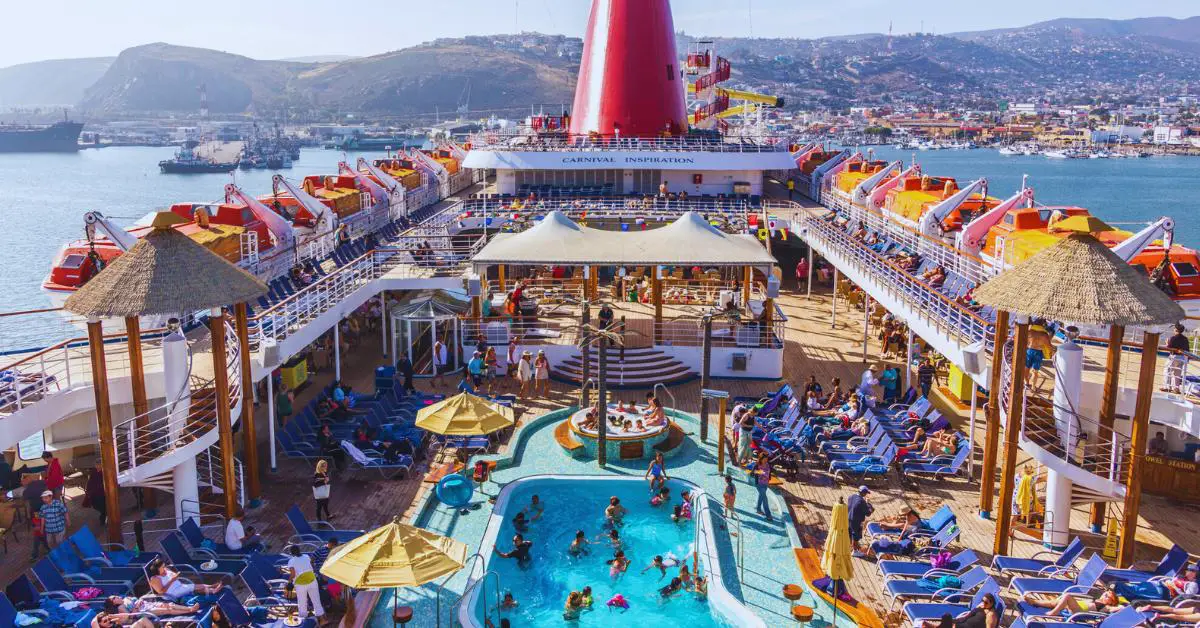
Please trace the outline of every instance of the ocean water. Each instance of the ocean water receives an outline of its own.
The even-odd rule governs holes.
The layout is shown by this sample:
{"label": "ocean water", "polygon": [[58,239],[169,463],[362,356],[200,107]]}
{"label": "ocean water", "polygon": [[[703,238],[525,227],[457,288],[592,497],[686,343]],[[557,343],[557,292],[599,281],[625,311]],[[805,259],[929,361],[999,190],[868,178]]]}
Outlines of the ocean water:
{"label": "ocean water", "polygon": [[[0,313],[50,307],[50,300],[40,288],[61,245],[84,236],[83,213],[96,210],[111,218],[119,225],[127,226],[148,213],[181,202],[209,202],[223,199],[224,185],[233,180],[252,194],[270,193],[273,170],[236,171],[231,174],[161,175],[157,162],[172,157],[174,148],[119,147],[79,151],[74,154],[0,154],[0,180],[8,182],[0,197],[0,296]],[[334,150],[305,149],[292,169],[279,171],[294,182],[309,174],[335,174],[339,160],[380,156],[384,153],[349,154]],[[36,339],[25,330],[16,330],[0,322],[0,351],[26,348],[26,344]]]}
{"label": "ocean water", "polygon": [[[529,504],[534,493],[546,505],[545,516],[530,524],[524,538],[533,542],[530,564],[522,567],[516,561],[493,557],[489,568],[499,576],[502,590],[511,591],[519,606],[503,613],[515,626],[610,625],[649,626],[667,621],[673,625],[701,628],[721,625],[713,618],[707,603],[686,590],[664,600],[658,592],[680,571],[678,566],[668,567],[665,577],[657,568],[642,573],[656,555],[690,559],[696,526],[692,522],[676,523],[670,519],[671,506],[650,507],[647,485],[639,482],[588,483],[522,487],[512,494],[505,522],[496,539],[501,552],[511,550],[514,530],[510,517]],[[567,550],[577,530],[582,530],[592,540],[606,532],[603,514],[610,495],[616,495],[629,512],[619,530],[625,554],[632,561],[627,571],[614,579],[606,562],[613,557],[613,549],[605,542],[590,545],[588,554],[572,558]],[[575,622],[564,622],[562,612],[569,593],[587,586],[592,586],[594,605]],[[629,609],[607,607],[606,602],[619,593],[629,602]],[[671,481],[672,504],[680,502],[681,485]],[[496,607],[494,588],[489,583],[488,610]]]}

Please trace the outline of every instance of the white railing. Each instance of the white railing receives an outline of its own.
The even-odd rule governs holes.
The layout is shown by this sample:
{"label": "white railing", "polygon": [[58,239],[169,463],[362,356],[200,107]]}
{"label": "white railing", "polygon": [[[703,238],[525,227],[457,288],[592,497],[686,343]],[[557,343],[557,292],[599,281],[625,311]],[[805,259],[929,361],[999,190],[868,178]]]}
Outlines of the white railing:
{"label": "white railing", "polygon": [[574,136],[564,133],[537,133],[519,127],[516,131],[478,133],[470,139],[472,150],[548,152],[609,151],[704,152],[756,153],[771,152],[788,152],[789,144],[784,137],[768,135],[726,135],[722,136],[694,135],[649,138]]}
{"label": "white railing", "polygon": [[973,309],[948,297],[921,279],[914,276],[848,233],[838,224],[808,211],[799,211],[795,220],[803,237],[820,247],[825,258],[839,258],[842,263],[853,267],[874,279],[880,288],[908,305],[912,315],[918,317],[949,336],[955,338],[964,346],[987,340],[991,323],[977,314]]}
{"label": "white railing", "polygon": [[[76,337],[27,354],[16,354],[0,358],[0,417],[23,409],[48,395],[91,386],[91,358],[87,337]],[[127,338],[126,334],[106,334],[104,347],[106,371],[109,378],[128,377],[130,373]],[[156,368],[162,364],[161,343],[161,329],[142,334],[142,349],[144,369]]]}
{"label": "white railing", "polygon": [[[212,378],[198,378],[192,375],[189,379],[188,401],[177,402],[174,399],[142,414],[116,424],[113,428],[118,474],[125,473],[165,455],[206,435],[217,427],[217,399]],[[232,412],[241,402],[241,360],[237,333],[231,321],[226,320],[224,327],[226,350],[226,373],[228,384],[231,421],[239,419]],[[165,391],[173,398],[179,391]]]}

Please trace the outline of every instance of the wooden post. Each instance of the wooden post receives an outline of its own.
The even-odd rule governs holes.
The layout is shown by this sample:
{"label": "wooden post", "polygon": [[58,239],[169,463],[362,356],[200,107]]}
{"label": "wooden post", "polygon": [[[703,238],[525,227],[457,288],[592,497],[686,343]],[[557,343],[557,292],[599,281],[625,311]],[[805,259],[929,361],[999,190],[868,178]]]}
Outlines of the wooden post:
{"label": "wooden post", "polygon": [[[710,384],[712,337],[712,315],[705,315],[702,320],[703,324],[701,382],[702,391],[708,389]],[[707,396],[702,393],[700,401],[700,437],[702,442],[707,442],[708,436],[709,400]]]}
{"label": "wooden post", "polygon": [[[243,399],[241,417],[242,430],[244,439],[243,450],[247,490],[247,496],[252,506],[257,507],[261,502],[261,489],[259,475],[258,448],[253,404],[248,396],[254,384],[250,356],[247,304],[243,302],[235,305],[235,324],[240,346],[241,370],[241,384]],[[267,406],[273,406],[274,398],[265,399]]]}
{"label": "wooden post", "polygon": [[762,345],[768,348],[773,348],[774,341],[773,328],[773,315],[775,307],[773,298],[766,298],[764,302],[764,313],[762,319],[763,340]]}
{"label": "wooden post", "polygon": [[87,324],[92,375],[105,497],[107,517],[106,534],[109,542],[118,543],[122,541],[120,503],[115,438],[110,405],[102,325],[99,319],[92,318]]}
{"label": "wooden post", "polygon": [[589,266],[589,298],[594,300],[599,298],[599,285],[598,266]]}
{"label": "wooden post", "polygon": [[[130,366],[131,388],[136,427],[140,430],[145,428],[149,421],[148,413],[149,409],[145,381],[143,350],[140,337],[140,322],[139,317],[133,316],[125,318],[128,354]],[[154,489],[148,487],[143,490],[145,508],[149,511],[155,510],[157,506],[157,496]],[[135,442],[134,445],[140,457],[147,454],[141,443]]]}
{"label": "wooden post", "polygon": [[597,404],[598,410],[598,445],[597,458],[598,464],[602,469],[607,463],[607,425],[608,421],[607,412],[607,355],[608,345],[607,336],[600,335],[598,345],[599,352],[598,361],[598,384],[597,388],[598,400]]}
{"label": "wooden post", "polygon": [[718,401],[718,473],[723,476],[725,472],[725,444],[726,422],[727,398],[721,397]]}
{"label": "wooden post", "polygon": [[[1005,430],[1005,446],[998,507],[999,514],[993,551],[993,555],[1006,555],[1008,551],[1012,514],[1012,500],[1019,434],[1021,429],[1024,412],[1025,372],[1025,355],[1028,343],[1028,321],[1018,323],[1012,358],[1010,389],[1010,401]],[[1003,351],[1003,345],[997,349]]]}
{"label": "wooden post", "polygon": [[[589,406],[589,392],[587,387],[587,383],[591,376],[590,368],[591,364],[591,342],[583,342],[581,348],[582,365],[581,368],[581,384],[579,402],[579,406],[581,409]],[[582,325],[586,328],[590,323],[590,302],[584,301],[581,306],[581,313]]]}
{"label": "wooden post", "polygon": [[835,266],[834,270],[833,283],[833,289],[831,297],[831,329],[836,329],[836,321],[838,297],[840,280],[839,279],[839,271]]}
{"label": "wooden post", "polygon": [[656,265],[651,267],[652,277],[652,299],[654,307],[654,323],[655,327],[654,340],[656,345],[662,344],[663,340],[662,336],[663,308],[662,299],[663,295],[662,286],[662,281],[659,275],[659,269]]}
{"label": "wooden post", "polygon": [[864,303],[864,322],[862,344],[862,362],[866,363],[868,359],[869,348],[868,343],[869,339],[872,302],[870,295],[864,292],[865,296]]}
{"label": "wooden post", "polygon": [[221,308],[214,308],[210,315],[211,346],[214,374],[214,387],[216,410],[216,417],[218,425],[223,477],[223,489],[226,517],[231,519],[237,507],[236,490],[237,492],[230,407],[230,394],[226,358],[225,317]]}
{"label": "wooden post", "polygon": [[748,311],[751,295],[751,287],[753,279],[753,268],[747,265],[744,269],[744,274],[742,290],[742,307]]}
{"label": "wooden post", "polygon": [[498,286],[501,293],[506,293],[506,280],[505,276],[506,272],[506,265],[500,264],[498,267]]}
{"label": "wooden post", "polygon": [[[1007,341],[1009,313],[1000,309],[996,314],[994,341],[988,389],[989,395],[985,416],[985,435],[982,466],[979,509],[980,517],[987,519],[991,516],[999,440],[1001,391],[1001,374],[1003,366],[1003,347]],[[909,351],[911,356],[911,330]]]}
{"label": "wooden post", "polygon": [[1128,458],[1129,470],[1120,533],[1120,545],[1117,564],[1118,568],[1128,568],[1133,562],[1133,556],[1136,544],[1136,536],[1141,497],[1142,471],[1142,463],[1147,450],[1148,440],[1150,408],[1153,396],[1159,334],[1154,332],[1145,332],[1143,336],[1142,351],[1135,408],[1133,417]]}
{"label": "wooden post", "polygon": [[[1115,420],[1115,413],[1119,388],[1119,375],[1123,341],[1125,330],[1123,326],[1115,325],[1110,327],[1109,342],[1106,358],[1106,367],[1099,418],[1100,426],[1097,435],[1098,443],[1111,443],[1113,434],[1112,430]],[[1091,529],[1095,533],[1101,533],[1107,514],[1107,503],[1102,501],[1092,502],[1090,516]]]}

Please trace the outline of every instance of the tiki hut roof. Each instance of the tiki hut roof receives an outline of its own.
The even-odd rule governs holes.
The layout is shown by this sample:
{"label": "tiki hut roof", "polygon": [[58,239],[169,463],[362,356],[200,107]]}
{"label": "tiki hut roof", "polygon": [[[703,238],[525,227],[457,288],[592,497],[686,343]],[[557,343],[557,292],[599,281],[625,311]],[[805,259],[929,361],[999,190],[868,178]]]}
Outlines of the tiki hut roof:
{"label": "tiki hut roof", "polygon": [[1018,314],[1087,325],[1157,326],[1179,322],[1186,316],[1182,308],[1142,274],[1090,234],[1076,232],[1034,255],[1024,262],[979,286],[974,292],[974,299],[981,304]]}
{"label": "tiki hut roof", "polygon": [[120,317],[154,315],[174,315],[254,300],[268,292],[267,286],[256,278],[170,227],[180,221],[173,215],[165,216],[161,213],[154,220],[153,229],[66,300],[64,310],[87,317]]}

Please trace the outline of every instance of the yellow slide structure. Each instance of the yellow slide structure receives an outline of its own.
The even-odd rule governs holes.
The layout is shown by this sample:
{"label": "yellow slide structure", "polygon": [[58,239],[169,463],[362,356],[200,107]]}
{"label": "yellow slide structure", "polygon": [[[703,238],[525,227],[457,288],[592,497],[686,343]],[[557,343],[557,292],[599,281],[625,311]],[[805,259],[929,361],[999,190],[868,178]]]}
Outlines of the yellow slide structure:
{"label": "yellow slide structure", "polygon": [[[727,96],[732,100],[761,104],[770,107],[779,107],[783,106],[783,99],[779,97],[761,94],[753,92],[723,88],[716,88],[719,93]],[[688,88],[689,93],[695,93],[695,83],[689,83]]]}

